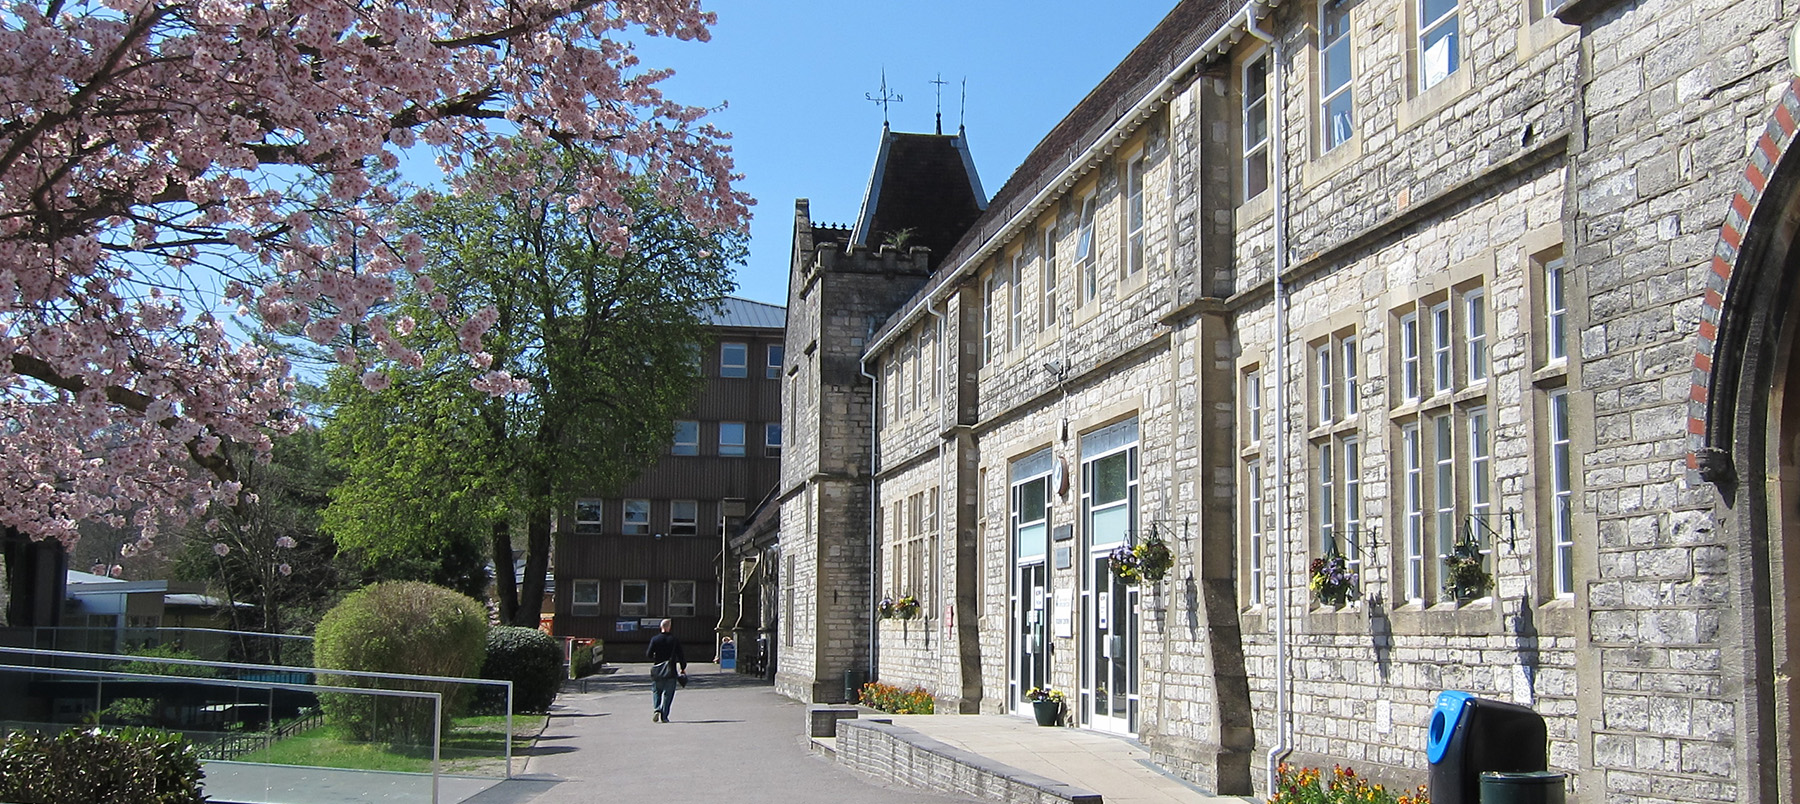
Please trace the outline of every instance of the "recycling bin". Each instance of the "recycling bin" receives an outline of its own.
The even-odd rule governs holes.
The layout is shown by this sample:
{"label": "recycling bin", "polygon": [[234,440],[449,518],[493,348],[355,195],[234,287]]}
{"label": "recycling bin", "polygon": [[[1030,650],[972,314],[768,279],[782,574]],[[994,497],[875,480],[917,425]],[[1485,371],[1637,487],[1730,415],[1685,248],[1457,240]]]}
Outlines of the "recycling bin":
{"label": "recycling bin", "polygon": [[1528,707],[1476,697],[1466,692],[1442,691],[1430,716],[1427,735],[1428,779],[1432,804],[1479,804],[1481,800],[1481,773],[1492,771],[1519,773],[1547,771],[1548,765],[1547,727],[1542,717]]}
{"label": "recycling bin", "polygon": [[1491,771],[1480,774],[1480,804],[1565,804],[1566,773],[1543,771],[1513,773]]}

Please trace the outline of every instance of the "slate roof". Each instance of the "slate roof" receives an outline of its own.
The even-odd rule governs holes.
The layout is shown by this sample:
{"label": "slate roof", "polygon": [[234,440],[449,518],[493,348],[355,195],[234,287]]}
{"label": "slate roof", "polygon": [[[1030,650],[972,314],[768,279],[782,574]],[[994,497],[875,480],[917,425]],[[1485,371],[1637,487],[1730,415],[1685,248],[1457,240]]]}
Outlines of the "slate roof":
{"label": "slate roof", "polygon": [[720,299],[717,308],[706,320],[707,325],[723,327],[783,329],[785,325],[785,307],[737,297],[728,296]]}
{"label": "slate roof", "polygon": [[884,127],[882,141],[851,242],[873,248],[881,245],[889,233],[913,229],[909,244],[931,249],[930,265],[935,268],[947,255],[954,244],[986,208],[986,200],[964,135],[896,133]]}
{"label": "slate roof", "polygon": [[985,213],[946,255],[955,263],[967,258],[1066,167],[1094,143],[1138,101],[1230,19],[1241,3],[1224,0],[1182,0],[1153,30],[1040,141],[991,200]]}

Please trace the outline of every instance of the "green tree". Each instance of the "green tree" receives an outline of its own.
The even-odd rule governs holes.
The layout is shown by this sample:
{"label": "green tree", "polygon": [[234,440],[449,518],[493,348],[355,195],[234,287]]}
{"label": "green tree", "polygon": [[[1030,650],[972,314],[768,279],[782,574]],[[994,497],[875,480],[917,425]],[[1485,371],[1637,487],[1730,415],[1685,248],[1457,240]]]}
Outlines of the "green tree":
{"label": "green tree", "polygon": [[[571,210],[558,193],[572,187],[583,162],[539,151],[500,154],[476,171],[527,161],[535,165],[537,181],[505,193],[466,192],[405,216],[403,229],[422,238],[425,263],[411,297],[425,300],[376,321],[366,348],[395,354],[394,341],[416,349],[423,361],[388,364],[383,374],[334,373],[328,395],[337,408],[327,434],[350,471],[326,512],[326,524],[342,545],[379,556],[438,549],[479,527],[489,539],[502,623],[535,627],[541,607],[555,512],[568,509],[581,490],[615,488],[632,479],[668,447],[674,418],[691,402],[699,380],[697,361],[703,318],[733,286],[729,270],[745,253],[741,234],[702,230],[656,200],[648,178],[614,198],[597,199],[600,210]],[[632,219],[631,248],[620,252],[596,228],[610,214]],[[528,382],[529,389],[495,396],[476,386],[494,369]],[[522,587],[513,577],[514,531],[524,528]],[[466,320],[493,322],[472,358],[465,347],[476,337]]]}
{"label": "green tree", "polygon": [[[204,581],[225,603],[233,630],[304,634],[340,592],[346,582],[334,557],[338,547],[319,529],[320,514],[329,500],[328,491],[342,479],[343,472],[330,461],[317,428],[302,426],[295,433],[275,438],[269,461],[259,461],[246,450],[232,449],[226,453],[244,487],[237,505],[220,512],[210,534],[195,528],[184,537],[172,571],[176,579]],[[240,656],[246,660],[279,662],[305,658],[281,655],[282,640],[268,640],[262,643],[241,645]]]}

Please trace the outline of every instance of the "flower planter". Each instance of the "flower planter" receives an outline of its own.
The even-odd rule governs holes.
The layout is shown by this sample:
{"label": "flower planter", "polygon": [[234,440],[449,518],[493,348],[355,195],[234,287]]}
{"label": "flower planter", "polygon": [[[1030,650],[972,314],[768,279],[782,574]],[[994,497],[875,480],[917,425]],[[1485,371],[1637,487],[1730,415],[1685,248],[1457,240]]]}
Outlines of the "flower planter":
{"label": "flower planter", "polygon": [[1032,701],[1032,704],[1036,722],[1038,726],[1056,726],[1061,713],[1061,702],[1053,700]]}

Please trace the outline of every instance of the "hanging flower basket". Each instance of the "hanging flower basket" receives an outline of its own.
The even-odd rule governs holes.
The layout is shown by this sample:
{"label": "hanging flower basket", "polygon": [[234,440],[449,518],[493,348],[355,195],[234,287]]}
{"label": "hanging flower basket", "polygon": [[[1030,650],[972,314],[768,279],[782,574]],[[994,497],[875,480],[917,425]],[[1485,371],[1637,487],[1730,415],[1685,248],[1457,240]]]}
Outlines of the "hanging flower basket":
{"label": "hanging flower basket", "polygon": [[1493,578],[1485,568],[1485,557],[1477,544],[1471,539],[1464,538],[1456,542],[1450,555],[1443,557],[1446,569],[1444,585],[1445,591],[1461,602],[1485,596],[1492,588]]}
{"label": "hanging flower basket", "polygon": [[920,603],[916,597],[908,595],[899,598],[885,597],[878,603],[878,616],[883,619],[911,619],[917,616],[920,610]]}
{"label": "hanging flower basket", "polygon": [[1111,571],[1122,582],[1128,585],[1136,585],[1142,582],[1157,583],[1164,579],[1174,563],[1172,552],[1159,536],[1151,534],[1135,546],[1122,546],[1113,550],[1109,557]]}
{"label": "hanging flower basket", "polygon": [[1309,589],[1320,604],[1332,607],[1340,607],[1361,597],[1357,588],[1358,578],[1356,573],[1349,571],[1346,560],[1341,555],[1332,555],[1327,557],[1314,559],[1310,566]]}

